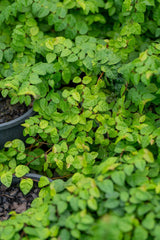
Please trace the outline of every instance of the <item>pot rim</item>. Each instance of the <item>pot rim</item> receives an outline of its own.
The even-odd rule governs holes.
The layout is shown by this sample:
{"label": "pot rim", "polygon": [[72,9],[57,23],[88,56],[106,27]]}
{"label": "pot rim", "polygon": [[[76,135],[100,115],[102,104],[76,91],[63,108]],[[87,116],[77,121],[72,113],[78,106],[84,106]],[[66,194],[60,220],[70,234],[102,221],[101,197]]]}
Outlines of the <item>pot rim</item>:
{"label": "pot rim", "polygon": [[18,125],[24,121],[24,120],[28,118],[29,115],[33,115],[34,111],[33,112],[33,108],[30,109],[22,115],[19,117],[10,121],[3,123],[0,124],[0,130],[3,130],[11,128]]}
{"label": "pot rim", "polygon": [[[37,181],[38,180],[39,181],[42,176],[45,176],[43,175],[42,175],[34,173],[27,173],[29,174],[25,174],[23,177],[19,178],[14,175],[13,174],[12,183],[11,185],[20,183],[21,179],[24,178],[31,178],[32,180],[36,180]],[[52,179],[47,177],[50,183],[54,181]],[[0,180],[0,186],[2,184]]]}
{"label": "pot rim", "polygon": [[[42,176],[43,178],[44,175],[39,174],[35,173],[27,173],[29,174],[25,174],[22,178],[24,177],[29,178],[36,180],[38,180],[39,181]],[[52,179],[47,177],[50,183],[51,182],[54,181]],[[18,178],[16,176],[13,177]],[[20,177],[19,179],[21,179]],[[46,177],[47,176],[45,176],[45,177]]]}

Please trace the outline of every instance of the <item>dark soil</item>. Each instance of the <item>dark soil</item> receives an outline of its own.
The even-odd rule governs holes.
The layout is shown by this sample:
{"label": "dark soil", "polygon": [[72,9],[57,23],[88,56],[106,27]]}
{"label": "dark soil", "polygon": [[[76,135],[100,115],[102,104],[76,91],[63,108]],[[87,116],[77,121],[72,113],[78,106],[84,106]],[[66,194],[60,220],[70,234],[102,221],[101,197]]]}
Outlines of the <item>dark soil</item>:
{"label": "dark soil", "polygon": [[11,105],[10,102],[10,98],[6,97],[8,98],[1,98],[0,96],[0,124],[3,123],[4,123],[17,118],[24,114],[26,112],[32,107],[30,106],[27,107],[25,104],[16,103],[18,104]]}
{"label": "dark soil", "polygon": [[14,211],[17,213],[21,213],[31,207],[31,203],[34,199],[38,197],[39,191],[40,189],[38,188],[36,182],[34,186],[32,189],[27,195],[23,195],[23,194],[18,186],[19,185],[12,186],[9,188],[8,188],[1,184],[0,187],[0,221],[6,220],[10,217],[9,213],[10,211]]}

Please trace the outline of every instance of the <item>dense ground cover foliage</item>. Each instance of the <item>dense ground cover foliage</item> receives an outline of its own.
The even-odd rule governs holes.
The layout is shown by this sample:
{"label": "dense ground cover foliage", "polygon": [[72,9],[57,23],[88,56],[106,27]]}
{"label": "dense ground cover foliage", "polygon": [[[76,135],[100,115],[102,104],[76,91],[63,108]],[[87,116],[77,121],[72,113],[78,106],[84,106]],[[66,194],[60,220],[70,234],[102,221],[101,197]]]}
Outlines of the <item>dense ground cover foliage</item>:
{"label": "dense ground cover foliage", "polygon": [[[24,136],[28,135],[27,146],[19,139],[8,142],[0,152],[0,172],[1,182],[9,187],[12,181],[12,174],[22,178],[25,174],[32,170],[45,175],[39,182],[40,192],[39,197],[33,201],[30,209],[19,215],[12,212],[9,220],[0,223],[0,235],[2,240],[29,240],[49,239],[54,240],[69,240],[73,239],[95,240],[99,239],[116,240],[143,240],[160,239],[160,210],[159,206],[160,198],[160,105],[159,91],[160,81],[160,19],[160,0],[154,0],[47,0],[19,0],[13,1],[1,0],[0,5],[0,89],[3,97],[10,96],[12,105],[18,102],[29,105],[34,98],[33,108],[36,114],[24,122]],[[22,179],[20,185],[22,191],[27,194],[33,186],[33,181],[29,179]],[[65,181],[58,179],[49,184],[47,177],[53,178],[56,171]]]}

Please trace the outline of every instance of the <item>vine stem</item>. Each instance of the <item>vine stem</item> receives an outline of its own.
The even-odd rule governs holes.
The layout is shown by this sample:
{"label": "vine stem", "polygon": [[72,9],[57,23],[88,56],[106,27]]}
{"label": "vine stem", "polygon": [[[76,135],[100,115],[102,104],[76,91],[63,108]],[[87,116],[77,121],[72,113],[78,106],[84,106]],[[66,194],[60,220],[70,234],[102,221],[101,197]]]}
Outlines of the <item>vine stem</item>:
{"label": "vine stem", "polygon": [[[20,236],[20,239],[22,239],[24,235],[26,237],[27,239],[28,240],[29,240],[28,237],[24,231],[23,229]],[[27,225],[28,224],[24,223],[24,227],[27,227]]]}
{"label": "vine stem", "polygon": [[125,89],[122,95],[123,97],[124,95],[127,90],[128,86],[128,81],[125,86]]}
{"label": "vine stem", "polygon": [[[25,165],[27,166],[34,161],[40,157],[41,157],[42,154],[39,155],[32,160]],[[51,148],[47,150],[44,154],[46,154],[51,151],[52,147]],[[27,154],[26,155],[27,156],[32,157],[34,157]]]}
{"label": "vine stem", "polygon": [[13,197],[6,194],[0,194],[0,196],[5,196],[9,198],[13,199]]}
{"label": "vine stem", "polygon": [[102,72],[98,79],[98,81],[101,79],[104,74],[104,72]]}
{"label": "vine stem", "polygon": [[72,176],[73,176],[73,174],[69,174],[61,177],[50,178],[53,180],[66,178]]}

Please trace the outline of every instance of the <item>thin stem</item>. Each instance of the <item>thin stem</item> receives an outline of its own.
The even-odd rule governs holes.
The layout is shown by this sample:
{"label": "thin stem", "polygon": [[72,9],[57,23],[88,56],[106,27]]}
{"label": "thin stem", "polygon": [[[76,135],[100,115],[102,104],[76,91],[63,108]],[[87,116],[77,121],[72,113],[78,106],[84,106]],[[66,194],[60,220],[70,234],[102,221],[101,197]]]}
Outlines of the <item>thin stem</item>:
{"label": "thin stem", "polygon": [[[42,156],[42,154],[39,155],[26,164],[26,166],[27,166],[34,161]],[[46,154],[52,150],[52,148],[51,148],[47,150],[44,154]],[[33,156],[26,154],[27,156],[32,157],[33,157]]]}
{"label": "thin stem", "polygon": [[66,175],[61,177],[50,178],[53,180],[66,178],[74,175],[72,174],[68,174],[70,175]]}
{"label": "thin stem", "polygon": [[104,72],[102,72],[98,79],[98,81],[101,79],[104,74]]}

